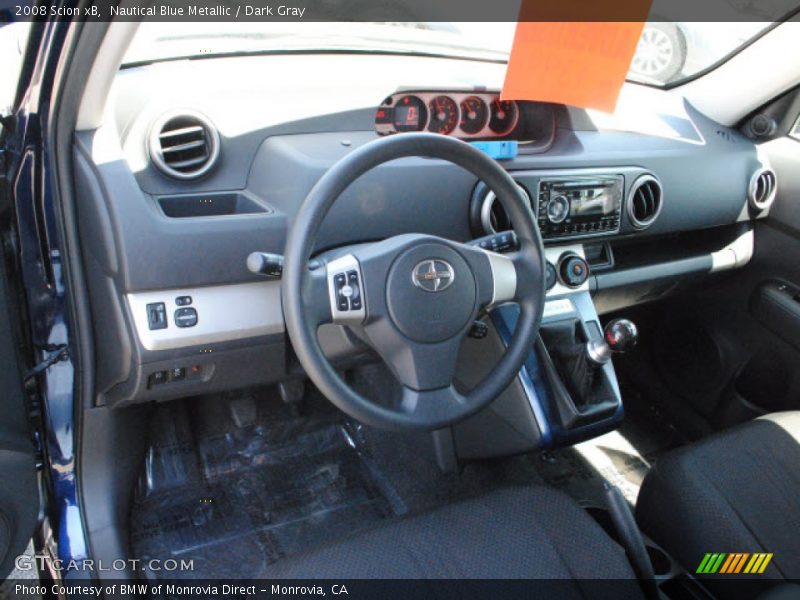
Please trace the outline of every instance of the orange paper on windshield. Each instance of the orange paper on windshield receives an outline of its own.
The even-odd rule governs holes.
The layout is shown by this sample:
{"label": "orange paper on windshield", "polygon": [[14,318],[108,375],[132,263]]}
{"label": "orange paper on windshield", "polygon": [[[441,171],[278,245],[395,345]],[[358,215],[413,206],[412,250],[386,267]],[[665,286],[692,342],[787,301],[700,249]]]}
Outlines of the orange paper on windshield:
{"label": "orange paper on windshield", "polygon": [[[613,112],[644,25],[643,22],[518,22],[501,97],[504,100],[530,100],[558,103]],[[642,9],[644,18],[650,6],[649,0]]]}

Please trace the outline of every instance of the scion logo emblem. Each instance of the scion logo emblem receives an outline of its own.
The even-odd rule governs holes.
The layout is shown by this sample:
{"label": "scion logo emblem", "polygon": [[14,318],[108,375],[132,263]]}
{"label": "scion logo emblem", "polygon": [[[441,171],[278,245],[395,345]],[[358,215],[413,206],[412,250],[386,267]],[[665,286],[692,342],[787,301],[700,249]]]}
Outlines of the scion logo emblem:
{"label": "scion logo emblem", "polygon": [[453,268],[447,261],[436,259],[428,259],[417,264],[414,268],[412,274],[412,280],[416,287],[428,292],[439,292],[444,290],[452,285],[455,277],[455,273]]}

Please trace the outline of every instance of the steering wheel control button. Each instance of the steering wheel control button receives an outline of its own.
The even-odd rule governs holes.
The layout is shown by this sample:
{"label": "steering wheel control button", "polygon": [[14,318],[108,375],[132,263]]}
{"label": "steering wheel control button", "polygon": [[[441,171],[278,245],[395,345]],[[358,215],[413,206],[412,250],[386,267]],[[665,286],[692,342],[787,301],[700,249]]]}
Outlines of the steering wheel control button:
{"label": "steering wheel control button", "polygon": [[334,275],[334,284],[336,295],[337,309],[343,312],[352,311],[359,311],[362,307],[361,293],[358,272],[355,270],[351,270],[346,273],[338,273]]}
{"label": "steering wheel control button", "polygon": [[174,314],[174,320],[177,327],[184,328],[194,327],[198,321],[198,315],[196,309],[191,307],[184,307],[176,310]]}
{"label": "steering wheel control button", "polygon": [[333,321],[354,323],[363,321],[364,313],[363,286],[357,260],[353,255],[346,255],[327,264],[327,275]]}
{"label": "steering wheel control button", "polygon": [[568,287],[573,288],[577,288],[584,284],[587,280],[589,275],[589,267],[587,262],[581,257],[575,254],[568,254],[563,256],[559,262],[558,274],[563,284]]}
{"label": "steering wheel control button", "polygon": [[166,329],[168,325],[165,305],[162,301],[158,303],[151,303],[146,305],[148,320],[148,326],[150,330],[155,330]]}
{"label": "steering wheel control button", "polygon": [[190,296],[180,296],[175,299],[175,304],[180,307],[185,306],[191,305],[192,303],[192,297]]}
{"label": "steering wheel control button", "polygon": [[349,298],[350,304],[350,310],[356,311],[361,310],[362,306],[360,285],[357,271],[352,270],[347,273],[347,287],[349,287],[351,291]]}

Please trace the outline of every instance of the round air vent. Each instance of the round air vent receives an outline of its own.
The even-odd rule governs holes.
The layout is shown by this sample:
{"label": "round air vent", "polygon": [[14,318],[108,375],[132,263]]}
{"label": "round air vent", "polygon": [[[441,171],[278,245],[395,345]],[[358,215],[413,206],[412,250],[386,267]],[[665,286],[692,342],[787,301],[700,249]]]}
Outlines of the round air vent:
{"label": "round air vent", "polygon": [[775,198],[777,187],[777,182],[775,173],[769,169],[759,169],[753,175],[750,181],[748,191],[748,202],[752,208],[761,211],[770,207]]}
{"label": "round air vent", "polygon": [[[489,190],[484,199],[481,206],[480,219],[482,228],[487,235],[512,229],[512,224],[502,204],[498,201],[494,192]],[[517,184],[526,199],[529,201],[529,196],[525,188]]]}
{"label": "round air vent", "polygon": [[643,175],[635,180],[628,195],[627,208],[629,218],[634,227],[641,230],[649,227],[657,218],[662,208],[663,200],[663,193],[661,185],[653,175]]}
{"label": "round air vent", "polygon": [[149,138],[149,151],[152,162],[165,174],[178,179],[191,179],[200,177],[209,172],[219,158],[219,134],[211,122],[204,116],[196,112],[188,111],[175,111],[162,116],[153,125]]}

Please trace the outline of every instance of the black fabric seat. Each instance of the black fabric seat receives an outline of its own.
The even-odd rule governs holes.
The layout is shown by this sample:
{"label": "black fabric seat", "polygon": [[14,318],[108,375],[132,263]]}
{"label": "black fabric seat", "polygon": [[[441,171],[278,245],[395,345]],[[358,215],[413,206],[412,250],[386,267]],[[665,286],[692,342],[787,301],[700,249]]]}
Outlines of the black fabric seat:
{"label": "black fabric seat", "polygon": [[[543,487],[505,489],[445,507],[437,511],[406,519],[307,554],[287,558],[268,567],[260,576],[267,578],[378,579],[431,579],[444,578],[467,579],[565,579],[559,587],[559,597],[568,598],[626,597],[641,598],[642,594],[624,552],[583,509],[563,493]],[[598,585],[589,579],[617,579],[612,585]]]}
{"label": "black fabric seat", "polygon": [[643,482],[637,503],[637,519],[643,531],[659,543],[689,571],[694,573],[708,552],[747,553],[766,552],[774,555],[764,574],[751,576],[744,585],[741,575],[697,576],[722,597],[751,597],[784,579],[800,579],[800,412],[784,412],[757,419],[660,457]]}

